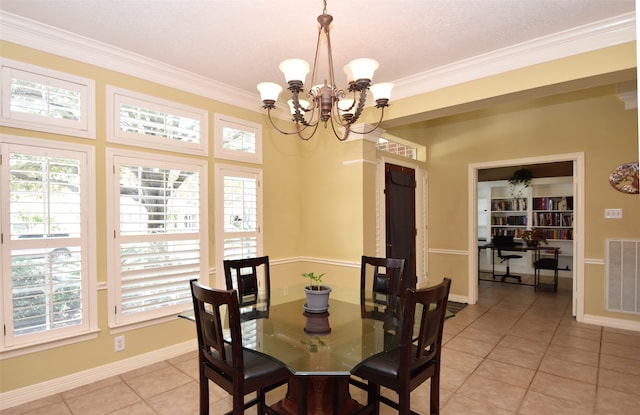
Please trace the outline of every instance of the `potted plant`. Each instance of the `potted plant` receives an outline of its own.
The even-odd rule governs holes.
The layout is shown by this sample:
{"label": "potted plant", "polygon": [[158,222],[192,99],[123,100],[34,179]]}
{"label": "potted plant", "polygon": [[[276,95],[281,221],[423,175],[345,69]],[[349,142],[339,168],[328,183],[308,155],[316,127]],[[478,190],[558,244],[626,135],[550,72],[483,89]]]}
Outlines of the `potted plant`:
{"label": "potted plant", "polygon": [[542,229],[534,228],[525,230],[520,237],[526,242],[527,246],[532,247],[537,247],[540,243],[548,244],[545,233]]}
{"label": "potted plant", "polygon": [[313,272],[300,274],[305,278],[309,279],[309,284],[304,289],[307,301],[304,306],[306,311],[312,313],[323,313],[327,311],[329,306],[328,301],[331,288],[322,284],[322,277],[326,274],[316,274]]}
{"label": "potted plant", "polygon": [[533,175],[530,169],[524,168],[520,168],[515,170],[511,177],[508,181],[510,186],[509,190],[512,196],[517,198],[523,196],[524,189],[529,188]]}

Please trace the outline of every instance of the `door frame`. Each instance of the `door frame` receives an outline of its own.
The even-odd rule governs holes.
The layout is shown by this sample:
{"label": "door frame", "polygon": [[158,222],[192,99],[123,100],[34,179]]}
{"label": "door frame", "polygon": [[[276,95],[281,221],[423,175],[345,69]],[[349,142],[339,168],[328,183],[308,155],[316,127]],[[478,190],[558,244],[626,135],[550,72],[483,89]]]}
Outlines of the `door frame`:
{"label": "door frame", "polygon": [[581,152],[515,159],[500,160],[469,164],[468,171],[468,186],[469,190],[468,217],[469,228],[468,237],[468,244],[470,248],[468,252],[468,298],[470,305],[478,302],[478,250],[477,195],[478,170],[494,168],[569,161],[573,163],[574,222],[573,237],[573,280],[572,313],[578,321],[584,321],[584,254],[585,248],[584,239],[585,227],[584,210],[585,202],[584,197],[585,193],[584,174],[584,153]]}

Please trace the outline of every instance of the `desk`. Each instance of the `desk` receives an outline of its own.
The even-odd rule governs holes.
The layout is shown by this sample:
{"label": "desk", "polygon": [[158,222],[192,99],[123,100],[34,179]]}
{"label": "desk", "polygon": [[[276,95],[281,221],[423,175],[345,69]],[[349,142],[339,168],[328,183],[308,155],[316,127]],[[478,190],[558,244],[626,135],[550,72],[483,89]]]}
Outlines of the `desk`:
{"label": "desk", "polygon": [[[391,350],[399,346],[399,332],[400,312],[402,299],[394,298],[388,303],[399,305],[396,312],[376,312],[376,304],[365,295],[364,308],[359,303],[359,290],[351,290],[353,295],[348,296],[358,302],[339,301],[331,296],[328,313],[312,314],[305,312],[303,306],[306,301],[302,298],[288,301],[286,297],[277,299],[272,294],[270,309],[266,312],[264,301],[257,305],[258,313],[252,310],[246,315],[260,318],[242,318],[243,347],[262,353],[278,360],[288,367],[292,374],[288,386],[287,396],[272,407],[279,412],[286,414],[324,414],[347,415],[357,411],[362,406],[349,396],[349,380],[351,370],[364,360],[380,352]],[[341,295],[350,290],[341,288]],[[188,312],[180,316],[189,318]]]}
{"label": "desk", "polygon": [[521,282],[513,282],[501,280],[501,282],[515,283],[516,284],[534,286],[536,290],[541,286],[541,278],[540,271],[545,269],[554,271],[554,281],[553,286],[557,291],[558,267],[558,257],[560,248],[552,246],[541,246],[533,247],[525,245],[520,245],[505,247],[495,245],[491,243],[478,246],[478,281],[481,281],[480,256],[483,249],[491,249],[491,261],[492,269],[491,273],[494,281],[496,276],[495,267],[495,255],[494,251],[500,249],[504,251],[525,252],[532,251],[534,254],[532,265],[534,269],[534,276],[533,283]]}

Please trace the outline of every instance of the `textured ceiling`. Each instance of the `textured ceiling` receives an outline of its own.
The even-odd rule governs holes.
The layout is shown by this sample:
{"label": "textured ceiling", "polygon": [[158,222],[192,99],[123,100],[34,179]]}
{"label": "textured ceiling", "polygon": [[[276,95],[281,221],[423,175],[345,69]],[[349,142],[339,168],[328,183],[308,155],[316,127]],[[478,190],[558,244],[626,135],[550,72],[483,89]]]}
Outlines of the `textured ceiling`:
{"label": "textured ceiling", "polygon": [[[148,57],[255,94],[255,85],[263,80],[285,84],[277,65],[285,58],[300,57],[312,63],[317,33],[316,17],[322,13],[322,0],[280,0],[264,1],[230,0],[1,0],[0,10],[27,18]],[[373,82],[402,80],[442,66],[598,21],[635,11],[635,0],[386,0],[328,0],[327,12],[335,17],[331,34],[337,82],[346,83],[341,68],[353,58],[366,57],[377,59],[381,64]]]}

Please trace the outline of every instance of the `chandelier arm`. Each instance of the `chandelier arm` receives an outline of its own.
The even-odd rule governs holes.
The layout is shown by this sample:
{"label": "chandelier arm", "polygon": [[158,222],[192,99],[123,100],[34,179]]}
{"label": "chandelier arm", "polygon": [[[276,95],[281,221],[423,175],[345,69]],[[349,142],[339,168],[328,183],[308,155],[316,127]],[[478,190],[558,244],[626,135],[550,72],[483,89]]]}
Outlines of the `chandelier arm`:
{"label": "chandelier arm", "polygon": [[[331,118],[332,128],[334,123],[342,127],[346,127],[350,124],[350,120],[351,114],[346,112],[341,117],[339,106],[339,100],[335,103],[337,104],[332,107],[331,114]],[[353,108],[353,104],[348,110],[350,111]]]}
{"label": "chandelier arm", "polygon": [[[302,128],[298,128],[298,126],[302,125],[298,122],[295,122],[296,130],[294,131],[289,132],[281,130],[274,122],[271,115],[271,109],[269,108],[267,109],[269,122],[278,132],[284,135],[292,135],[296,134],[301,138],[303,137],[299,134],[311,125],[306,125]],[[314,127],[314,134],[317,127],[318,123],[316,123]],[[304,139],[307,140],[312,137],[308,137],[310,138]]]}
{"label": "chandelier arm", "polygon": [[350,121],[350,125],[356,122],[359,118],[363,111],[366,102],[367,92],[368,88],[364,88],[360,90],[360,98],[359,96],[358,102],[355,113]]}
{"label": "chandelier arm", "polygon": [[295,111],[293,115],[293,119],[296,124],[300,123],[305,126],[310,126],[310,124],[305,120],[304,116],[305,108],[301,107],[298,96],[299,96],[299,92],[295,89],[292,94],[292,98],[293,106]]}
{"label": "chandelier arm", "polygon": [[348,137],[350,133],[350,125],[348,124],[344,125],[342,124],[338,124],[344,128],[345,128],[345,132],[341,137],[336,130],[333,117],[331,117],[331,121],[330,123],[334,134],[337,139],[342,142],[346,140],[347,140]]}
{"label": "chandelier arm", "polygon": [[301,139],[305,141],[307,141],[311,139],[314,135],[318,127],[319,123],[317,121],[316,124],[312,127],[314,127],[312,132],[308,135],[310,136],[304,137],[301,133],[307,128],[305,127],[296,131],[297,136]]}
{"label": "chandelier arm", "polygon": [[369,134],[373,132],[379,127],[383,120],[384,114],[384,107],[381,107],[381,114],[379,119],[375,125],[370,130],[359,132],[359,134],[363,134],[364,135]]}

